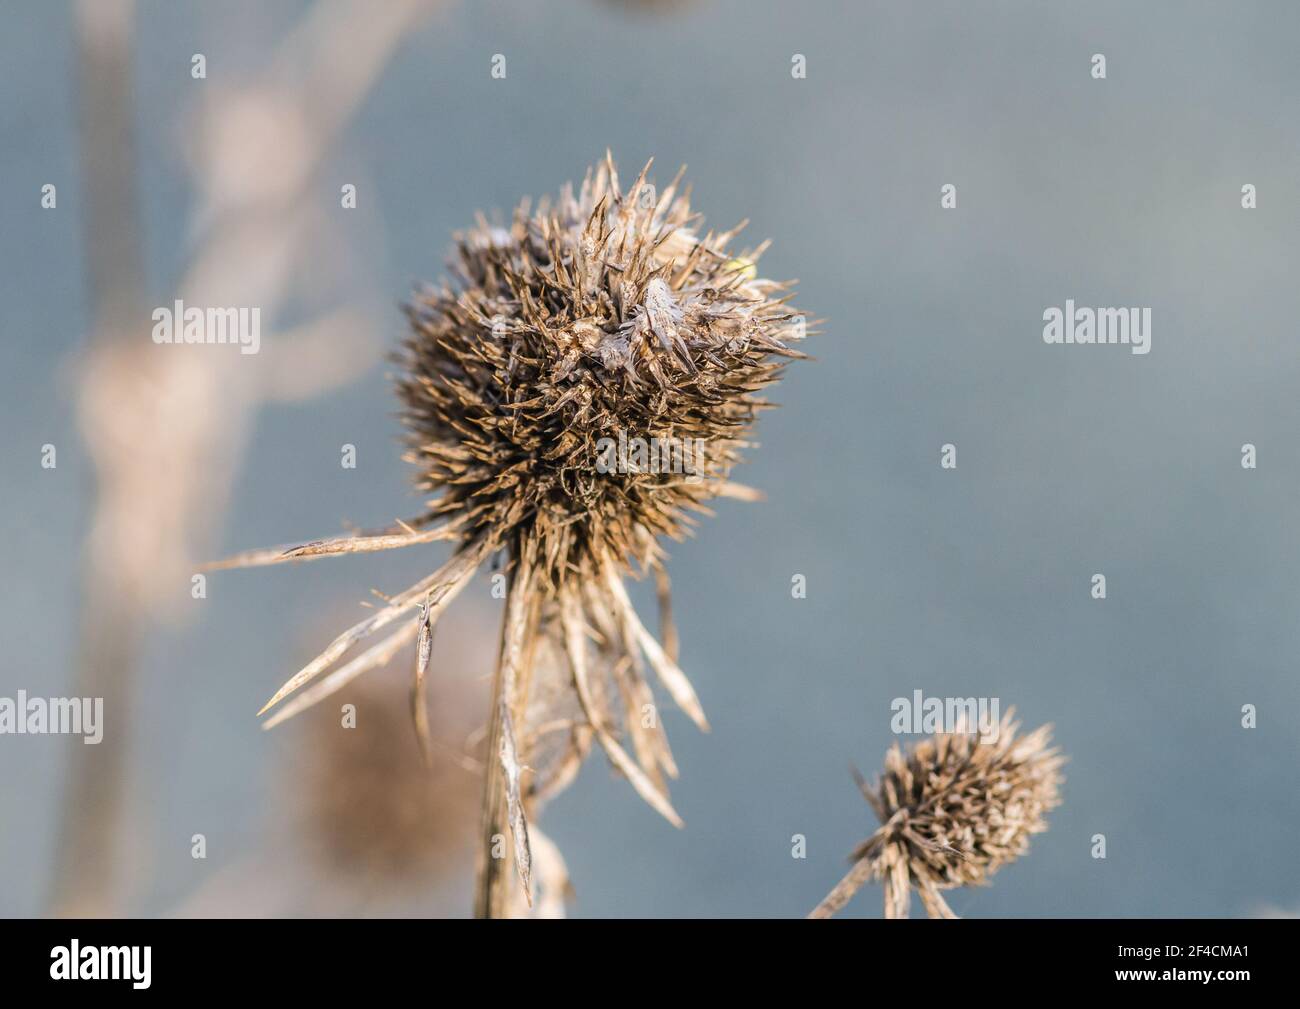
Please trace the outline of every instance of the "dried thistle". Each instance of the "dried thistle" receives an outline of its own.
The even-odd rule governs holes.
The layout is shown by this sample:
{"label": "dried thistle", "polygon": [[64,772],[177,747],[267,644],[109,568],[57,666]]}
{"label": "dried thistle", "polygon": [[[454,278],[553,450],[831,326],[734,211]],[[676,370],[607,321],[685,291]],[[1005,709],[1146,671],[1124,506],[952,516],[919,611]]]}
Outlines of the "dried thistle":
{"label": "dried thistle", "polygon": [[[420,488],[432,493],[423,515],[382,532],[242,554],[217,566],[248,566],[452,540],[457,546],[449,561],[341,635],[270,698],[263,712],[300,690],[267,724],[274,724],[315,703],[418,637],[421,657],[439,615],[487,560],[504,552],[508,586],[492,705],[476,910],[497,917],[509,909],[501,881],[507,858],[492,856],[508,829],[525,900],[531,902],[528,820],[543,801],[570,782],[594,741],[649,804],[678,826],[664,780],[678,773],[652,700],[649,671],[702,730],[709,727],[695,692],[677,663],[661,537],[683,538],[714,496],[756,499],[756,492],[729,482],[758,411],[768,405],[758,394],[777,379],[805,331],[804,319],[788,307],[784,284],[757,278],[756,261],[766,245],[737,253],[728,248],[741,228],[702,234],[678,177],[660,194],[645,182],[649,164],[626,192],[608,155],[575,192],[567,185],[555,200],[520,204],[508,229],[483,221],[457,237],[451,285],[421,291],[407,310],[412,332],[399,351],[397,387]],[[623,585],[634,565],[657,578],[662,642],[644,626]],[[388,638],[339,666],[348,649],[393,623],[399,626]],[[421,686],[427,660],[418,658],[412,699],[417,731],[423,733]],[[683,463],[682,445],[704,446]]]}
{"label": "dried thistle", "polygon": [[1008,711],[995,738],[989,739],[964,731],[936,734],[914,746],[906,756],[896,742],[886,756],[884,775],[871,788],[858,776],[859,787],[883,826],[852,852],[853,868],[808,917],[828,918],[842,908],[868,879],[884,880],[884,917],[907,918],[911,888],[915,887],[930,918],[957,918],[938,891],[964,885],[985,885],[992,874],[1027,851],[1030,835],[1046,831],[1045,813],[1059,804],[1060,768],[1065,760],[1055,748],[1049,748],[1051,725],[1045,725],[1026,736],[1015,738],[1020,724],[1013,721],[1014,709]]}

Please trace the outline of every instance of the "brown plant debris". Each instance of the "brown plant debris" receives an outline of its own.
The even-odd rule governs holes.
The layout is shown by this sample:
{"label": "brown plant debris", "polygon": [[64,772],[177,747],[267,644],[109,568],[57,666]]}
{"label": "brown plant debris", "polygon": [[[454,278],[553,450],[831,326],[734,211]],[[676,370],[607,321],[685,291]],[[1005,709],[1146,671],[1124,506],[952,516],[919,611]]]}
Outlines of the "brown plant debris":
{"label": "brown plant debris", "polygon": [[995,739],[963,731],[933,735],[904,753],[896,742],[887,754],[884,773],[871,788],[859,776],[858,785],[883,826],[852,852],[853,868],[808,917],[828,918],[844,907],[862,885],[872,879],[884,881],[884,917],[908,918],[911,888],[915,888],[930,918],[956,918],[938,891],[965,885],[985,885],[992,874],[1027,851],[1030,836],[1047,830],[1045,814],[1059,804],[1060,769],[1065,759],[1050,745],[1050,724],[1018,738],[1013,708],[1004,716]]}
{"label": "brown plant debris", "polygon": [[[683,539],[715,496],[754,500],[758,493],[730,481],[758,412],[769,405],[759,394],[777,380],[808,325],[789,305],[785,284],[759,278],[755,266],[763,248],[732,250],[740,226],[725,232],[703,231],[678,177],[660,192],[647,182],[648,165],[626,191],[609,156],[576,189],[566,185],[555,199],[521,203],[507,228],[479,222],[457,237],[447,286],[422,290],[407,308],[411,331],[397,355],[397,386],[419,487],[430,494],[425,513],[395,529],[239,555],[223,565],[247,566],[453,540],[456,550],[443,568],[402,592],[338,638],[275,693],[263,711],[306,687],[271,723],[320,700],[416,638],[420,657],[443,609],[488,559],[503,553],[508,587],[490,724],[477,908],[479,915],[505,915],[511,906],[500,884],[504,864],[512,861],[530,903],[528,821],[542,802],[570,782],[594,742],[648,803],[678,826],[665,783],[678,774],[649,686],[651,674],[700,729],[709,728],[701,704],[678,662],[661,538]],[[640,621],[622,581],[637,569],[654,574],[661,607],[660,640]],[[417,658],[411,705],[421,735],[426,658]],[[388,639],[339,666],[347,650],[393,622],[399,627]]]}
{"label": "brown plant debris", "polygon": [[[292,856],[319,884],[322,898],[334,899],[333,910],[352,906],[347,900],[392,898],[458,870],[472,857],[477,781],[455,745],[441,744],[430,752],[423,752],[412,737],[403,693],[393,680],[400,670],[396,661],[388,670],[356,683],[345,696],[356,707],[355,725],[343,728],[337,712],[319,707],[297,723],[302,728],[294,736],[282,800],[292,829]],[[449,678],[434,696],[442,702],[433,714],[429,732],[457,743],[472,728],[475,715],[465,679]],[[457,663],[456,650],[443,661]]]}

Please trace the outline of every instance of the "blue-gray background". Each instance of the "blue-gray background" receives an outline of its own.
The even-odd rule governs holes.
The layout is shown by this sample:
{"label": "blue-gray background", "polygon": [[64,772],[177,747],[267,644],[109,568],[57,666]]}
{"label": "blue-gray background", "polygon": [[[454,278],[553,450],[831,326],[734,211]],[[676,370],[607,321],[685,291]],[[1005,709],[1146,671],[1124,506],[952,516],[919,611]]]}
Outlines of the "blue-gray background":
{"label": "blue-gray background", "polygon": [[[452,4],[410,37],[318,171],[318,198],[336,206],[339,180],[369,178],[357,213],[382,230],[381,278],[392,303],[383,339],[400,335],[398,304],[415,280],[439,277],[450,233],[483,209],[555,189],[611,148],[627,173],[653,154],[660,183],[685,162],[698,208],[719,227],[749,216],[753,239],[774,238],[763,274],[800,279],[798,305],[828,320],[807,361],[791,368],[741,479],[767,491],[764,504],[725,503],[671,559],[684,661],[715,727],[707,737],[674,712],[668,726],[683,773],[672,794],[688,828],[674,832],[595,760],[542,820],[570,863],[580,915],[801,916],[842,874],[846,853],[874,827],[846,768],[875,769],[890,742],[889,700],[913,693],[998,697],[1032,725],[1051,720],[1069,761],[1063,804],[1027,856],[984,889],[951,895],[963,916],[1244,915],[1300,906],[1297,712],[1300,593],[1299,131],[1300,11],[1294,4],[767,3],[721,0],[638,14],[598,0]],[[90,472],[78,447],[72,369],[87,332],[72,13],[61,4],[6,2],[0,15],[0,335],[3,570],[0,695],[71,690]],[[253,711],[368,587],[402,588],[432,563],[428,554],[344,560],[218,577],[200,614],[183,627],[152,631],[141,676],[131,804],[132,835],[148,854],[126,911],[166,914],[276,834],[275,778],[297,730],[261,733]],[[379,363],[340,393],[262,411],[219,538],[228,552],[415,513],[383,365]],[[136,110],[151,303],[169,303],[186,250],[192,196],[175,139],[194,98],[188,56],[204,51],[212,76],[252,72],[305,5],[155,3],[137,19]],[[67,740],[0,740],[0,913],[40,914],[47,894]],[[1041,313],[1064,302],[1153,308],[1153,351],[1043,345]],[[459,875],[444,890],[367,912],[463,912],[470,887]],[[451,612],[464,616],[493,606],[482,579]],[[58,213],[37,208],[43,182],[61,182]],[[339,473],[338,444],[358,444],[360,469]],[[43,442],[61,445],[58,471],[38,467]],[[189,837],[206,831],[210,858],[191,860]],[[489,78],[491,54],[508,55],[508,79]],[[1240,468],[1242,443],[1258,445],[1259,469]],[[956,472],[938,466],[944,442],[959,447]],[[1108,599],[1089,598],[1092,573],[1107,574]],[[958,209],[940,210],[939,188],[957,185]],[[1244,183],[1258,187],[1259,209],[1240,209]],[[873,887],[849,911],[879,914]],[[1242,704],[1258,706],[1259,728],[1240,727]],[[1108,79],[1091,79],[1089,58],[1105,53]],[[807,56],[807,80],[791,79],[791,54]],[[791,599],[791,574],[807,575],[807,599]],[[807,859],[791,858],[793,834],[807,836]],[[1107,836],[1107,859],[1089,857],[1096,833]]]}

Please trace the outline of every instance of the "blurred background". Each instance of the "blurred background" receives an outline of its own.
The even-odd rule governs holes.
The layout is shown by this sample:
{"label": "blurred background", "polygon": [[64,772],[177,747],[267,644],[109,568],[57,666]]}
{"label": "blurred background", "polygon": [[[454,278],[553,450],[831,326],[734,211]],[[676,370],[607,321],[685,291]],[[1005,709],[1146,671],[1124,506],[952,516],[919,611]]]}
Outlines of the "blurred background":
{"label": "blurred background", "polygon": [[[383,358],[403,332],[399,306],[416,282],[440,279],[452,230],[580,176],[609,147],[628,178],[652,155],[660,185],[686,163],[697,209],[719,228],[750,217],[750,240],[774,239],[761,273],[800,280],[798,306],[828,322],[777,392],[742,480],[767,492],[763,504],[722,502],[694,540],[670,550],[683,661],[714,727],[706,737],[675,711],[665,716],[682,775],[672,794],[687,829],[666,825],[596,754],[541,821],[568,861],[576,916],[802,916],[823,897],[874,823],[847,770],[881,766],[895,696],[996,696],[1032,726],[1050,720],[1069,759],[1063,804],[1029,853],[984,889],[947,895],[961,916],[1293,915],[1300,907],[1297,830],[1300,495],[1300,268],[1299,8],[1290,3],[927,3],[555,0],[7,3],[0,7],[0,531],[3,535],[0,694],[105,696],[106,742],[55,736],[0,736],[0,914],[467,915],[479,777],[461,757],[484,718],[500,608],[482,574],[444,617],[435,639],[430,703],[440,759],[425,773],[407,719],[408,656],[338,695],[358,708],[358,730],[342,731],[333,702],[266,733],[254,713],[274,689],[356,616],[370,589],[402,589],[444,558],[445,545],[208,576],[206,599],[190,597],[195,565],[232,551],[384,525],[417,512]],[[149,311],[183,296],[191,304],[262,305],[262,353],[181,352],[151,344]],[[1070,298],[1082,305],[1152,307],[1152,351],[1043,345],[1042,312]],[[879,888],[868,887],[846,913],[879,916]],[[957,446],[957,470],[939,468],[942,444]],[[633,599],[650,615],[654,587],[638,584]],[[940,186],[956,185],[957,209],[940,209]],[[1089,597],[1095,572],[1107,575],[1108,599]],[[1258,446],[1258,469],[1240,467],[1245,442]],[[1257,187],[1258,210],[1241,209],[1244,184]],[[357,468],[340,467],[341,445],[356,445]],[[1258,728],[1242,729],[1242,705],[1257,707]],[[1093,53],[1106,55],[1106,80],[1091,77]],[[791,598],[792,575],[807,577],[807,598]]]}

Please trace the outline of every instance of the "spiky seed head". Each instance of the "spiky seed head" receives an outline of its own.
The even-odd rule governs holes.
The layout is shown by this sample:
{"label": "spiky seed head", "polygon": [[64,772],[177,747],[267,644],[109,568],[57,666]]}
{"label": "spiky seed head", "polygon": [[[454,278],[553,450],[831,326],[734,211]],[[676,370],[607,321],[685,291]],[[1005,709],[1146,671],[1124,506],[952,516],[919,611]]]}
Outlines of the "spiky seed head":
{"label": "spiky seed head", "polygon": [[[450,285],[421,292],[407,308],[412,331],[398,356],[402,369],[397,383],[422,488],[438,493],[427,518],[464,518],[466,540],[487,535],[498,545],[516,547],[522,537],[537,537],[543,584],[554,585],[613,558],[645,555],[659,534],[680,538],[692,524],[688,513],[719,492],[740,455],[757,412],[766,404],[757,394],[777,377],[805,330],[803,319],[786,304],[784,285],[756,277],[759,249],[734,252],[729,248],[737,231],[703,233],[678,179],[656,194],[645,172],[624,192],[610,158],[587,174],[577,193],[567,185],[555,200],[520,204],[508,229],[483,222],[457,236]],[[679,458],[641,454],[644,445],[676,448]],[[682,462],[683,447],[704,449]]]}
{"label": "spiky seed head", "polygon": [[[641,717],[654,703],[650,673],[700,729],[708,730],[704,709],[678,661],[661,537],[682,538],[712,496],[755,496],[728,480],[764,401],[758,394],[780,374],[808,327],[788,305],[784,285],[758,277],[761,248],[733,250],[736,232],[703,232],[678,179],[657,193],[644,170],[626,192],[608,155],[575,192],[567,185],[556,199],[518,207],[509,228],[480,221],[458,237],[448,285],[420,293],[407,308],[412,331],[397,354],[399,395],[421,486],[434,494],[423,515],[397,529],[242,553],[217,566],[238,567],[406,547],[441,539],[461,540],[449,561],[336,638],[274,694],[263,711],[302,690],[268,725],[316,703],[356,676],[385,663],[406,640],[418,641],[411,706],[420,740],[427,740],[421,695],[432,625],[484,562],[503,553],[510,572],[491,719],[483,825],[487,839],[510,828],[514,864],[527,902],[532,868],[526,819],[571,780],[595,744],[642,797],[675,826],[683,824],[667,797],[667,780],[678,774],[661,722]],[[634,562],[656,575],[662,643],[644,626],[622,582]],[[482,846],[476,900],[478,914],[502,914],[502,860],[487,858]],[[412,621],[305,689],[358,642],[404,618]]]}
{"label": "spiky seed head", "polygon": [[938,891],[965,885],[983,885],[1001,867],[1027,852],[1030,837],[1047,829],[1046,813],[1058,805],[1063,757],[1050,744],[1050,724],[1021,737],[1011,708],[999,724],[997,734],[980,735],[958,726],[958,731],[933,735],[905,752],[896,742],[887,754],[883,772],[872,787],[859,783],[882,826],[852,853],[854,868],[810,916],[827,918],[841,908],[869,877],[885,881],[885,917],[906,917],[911,889],[915,888],[931,917],[955,917]]}
{"label": "spiky seed head", "polygon": [[1048,829],[1044,814],[1059,804],[1060,768],[1064,759],[1049,745],[1051,726],[1043,726],[1028,735],[1016,737],[1017,724],[1009,711],[994,741],[968,731],[938,734],[919,743],[906,755],[896,742],[886,756],[884,772],[874,790],[878,814],[885,827],[879,841],[866,843],[855,855],[867,854],[892,843],[904,847],[913,877],[932,879],[939,888],[983,884],[997,869],[1028,851],[1030,836]]}

